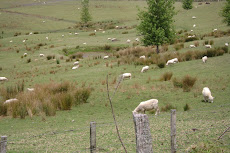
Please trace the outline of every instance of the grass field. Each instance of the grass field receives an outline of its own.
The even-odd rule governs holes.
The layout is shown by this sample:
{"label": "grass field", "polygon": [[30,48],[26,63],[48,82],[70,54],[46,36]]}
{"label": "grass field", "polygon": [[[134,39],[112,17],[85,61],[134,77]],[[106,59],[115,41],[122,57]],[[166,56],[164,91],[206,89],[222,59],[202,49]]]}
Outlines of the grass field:
{"label": "grass field", "polygon": [[[143,1],[90,1],[90,10],[94,23],[110,23],[114,26],[127,27],[120,29],[106,29],[104,33],[98,30],[100,26],[85,31],[75,27],[80,21],[80,14],[81,8],[80,1],[64,0],[47,0],[46,3],[31,0],[9,1],[0,0],[0,37],[0,77],[7,77],[9,81],[0,83],[0,88],[11,86],[24,80],[26,88],[31,88],[38,84],[46,84],[52,82],[60,83],[65,81],[74,82],[77,87],[89,87],[94,88],[87,103],[79,105],[67,111],[58,111],[54,117],[36,115],[31,118],[27,115],[25,119],[15,118],[8,116],[0,116],[0,136],[8,135],[8,152],[89,152],[89,125],[91,121],[97,122],[97,152],[124,152],[117,137],[106,90],[106,76],[109,75],[109,85],[111,96],[114,91],[119,75],[126,72],[132,73],[132,79],[122,81],[115,95],[112,100],[121,135],[128,152],[135,152],[136,146],[132,112],[140,102],[154,98],[159,100],[160,109],[169,103],[177,108],[177,138],[178,152],[185,152],[190,147],[190,152],[230,152],[230,133],[226,133],[223,138],[217,141],[218,138],[229,125],[230,119],[230,56],[229,51],[222,56],[208,58],[208,62],[204,64],[201,59],[188,61],[168,66],[162,69],[155,64],[151,64],[149,70],[145,73],[140,73],[142,65],[128,64],[122,63],[118,66],[118,61],[122,59],[115,56],[117,52],[113,49],[109,50],[102,49],[106,45],[113,48],[122,47],[132,47],[135,40],[138,36],[135,26],[138,25],[137,15],[138,11],[137,6],[143,9],[147,3]],[[226,31],[230,28],[222,23],[222,19],[218,14],[225,2],[214,2],[209,5],[194,3],[195,7],[191,10],[183,10],[180,3],[176,1],[175,6],[177,13],[175,17],[175,25],[176,31],[185,31],[195,30],[190,34],[196,34],[199,38],[203,35],[211,33],[216,28],[222,31]],[[170,111],[161,112],[159,116],[148,113],[153,141],[154,152],[170,152]],[[202,43],[208,40],[214,40],[213,48],[223,47],[226,42],[230,42],[228,34],[220,37],[208,36],[198,40],[199,46],[194,49],[188,47],[195,42],[184,42],[184,48],[176,51],[173,45],[169,45],[167,53],[184,53],[190,50],[206,50]],[[158,81],[164,72],[173,72],[172,78],[182,78],[187,75],[196,77],[197,81],[190,92],[183,92],[183,89],[174,87],[172,79],[168,81]],[[80,68],[76,70],[71,69],[74,61],[66,62],[69,56],[64,55],[63,49],[70,50],[74,53],[83,52],[83,57],[80,61]],[[214,103],[203,103],[202,89],[206,86],[210,88],[214,97]],[[60,64],[55,60],[46,60],[47,55],[54,55]],[[108,61],[95,57],[110,55]],[[187,103],[192,109],[186,112],[183,108]],[[118,41],[111,42],[107,38],[117,38]],[[96,36],[88,36],[96,29]],[[6,101],[0,93],[0,102]],[[38,32],[38,34],[27,35],[31,32]],[[26,51],[27,57],[20,58]],[[126,43],[127,39],[131,39],[131,43]],[[46,57],[38,57],[42,53]],[[195,15],[198,19],[191,19]],[[73,35],[76,31],[80,35]],[[22,33],[15,37],[15,33]],[[199,129],[193,132],[194,128]],[[194,23],[197,27],[193,28]],[[88,44],[83,45],[84,41]],[[27,63],[28,59],[32,61]]]}

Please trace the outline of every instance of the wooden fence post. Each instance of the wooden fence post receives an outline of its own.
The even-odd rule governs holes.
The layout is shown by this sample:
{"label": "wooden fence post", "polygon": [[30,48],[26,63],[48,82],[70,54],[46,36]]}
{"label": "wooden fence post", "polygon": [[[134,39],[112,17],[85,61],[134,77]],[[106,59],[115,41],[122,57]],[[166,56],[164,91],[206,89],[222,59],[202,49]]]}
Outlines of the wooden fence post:
{"label": "wooden fence post", "polygon": [[1,140],[0,144],[1,142],[0,149],[0,153],[6,153],[7,149],[7,136],[1,136]]}
{"label": "wooden fence post", "polygon": [[92,153],[96,153],[96,122],[90,122],[90,152]]}
{"label": "wooden fence post", "polygon": [[171,109],[171,153],[176,153],[176,110],[175,109]]}
{"label": "wooden fence post", "polygon": [[145,114],[137,114],[133,113],[134,124],[135,128],[136,138],[136,152],[139,153],[153,153],[152,140],[151,134],[150,132],[148,116]]}

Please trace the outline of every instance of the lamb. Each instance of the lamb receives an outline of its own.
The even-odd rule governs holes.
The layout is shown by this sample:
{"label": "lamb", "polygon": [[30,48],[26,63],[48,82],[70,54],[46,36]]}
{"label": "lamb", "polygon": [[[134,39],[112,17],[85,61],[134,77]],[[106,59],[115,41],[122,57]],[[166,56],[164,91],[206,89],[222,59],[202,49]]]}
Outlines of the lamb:
{"label": "lamb", "polygon": [[144,66],[141,71],[141,73],[146,72],[149,68],[149,66]]}
{"label": "lamb", "polygon": [[131,73],[126,73],[122,74],[122,79],[128,78],[131,79]]}
{"label": "lamb", "polygon": [[157,116],[160,112],[158,105],[158,100],[156,99],[149,99],[151,100],[144,101],[139,104],[134,110],[133,113],[137,113],[144,112],[145,114],[145,111],[156,110],[155,116],[156,114]]}
{"label": "lamb", "polygon": [[210,101],[212,104],[213,102],[214,97],[211,95],[211,92],[209,88],[208,87],[204,87],[202,91],[202,92],[204,99],[205,103],[206,101]]}
{"label": "lamb", "polygon": [[146,58],[144,54],[143,56],[140,56],[141,59],[145,59]]}
{"label": "lamb", "polygon": [[34,88],[27,88],[27,90],[31,92],[34,91]]}
{"label": "lamb", "polygon": [[173,58],[175,59],[168,60],[166,64],[167,65],[177,63],[179,62],[177,58]]}
{"label": "lamb", "polygon": [[193,45],[190,45],[190,48],[195,48],[197,46]]}
{"label": "lamb", "polygon": [[205,45],[206,48],[212,48],[211,45]]}
{"label": "lamb", "polygon": [[208,58],[206,57],[208,56],[206,56],[202,57],[203,64],[204,63],[206,63]]}
{"label": "lamb", "polygon": [[9,80],[5,77],[0,77],[0,81],[7,81]]}
{"label": "lamb", "polygon": [[19,100],[15,98],[11,99],[9,99],[4,102],[4,104],[12,103],[13,102],[17,102]]}
{"label": "lamb", "polygon": [[103,59],[108,59],[110,57],[108,56],[104,56]]}
{"label": "lamb", "polygon": [[38,55],[41,57],[42,57],[46,56],[43,54]]}
{"label": "lamb", "polygon": [[79,63],[79,61],[77,61],[72,64],[74,65],[78,65]]}
{"label": "lamb", "polygon": [[78,69],[79,67],[79,65],[72,67],[72,70]]}
{"label": "lamb", "polygon": [[76,32],[73,34],[77,35],[80,34]]}

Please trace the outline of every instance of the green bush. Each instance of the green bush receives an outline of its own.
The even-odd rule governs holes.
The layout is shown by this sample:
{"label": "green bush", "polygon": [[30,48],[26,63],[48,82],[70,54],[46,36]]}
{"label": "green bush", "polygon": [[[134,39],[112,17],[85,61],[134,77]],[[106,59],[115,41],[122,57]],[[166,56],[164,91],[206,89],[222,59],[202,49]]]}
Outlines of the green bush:
{"label": "green bush", "polygon": [[57,64],[60,64],[60,60],[58,58],[56,61]]}
{"label": "green bush", "polygon": [[30,63],[31,61],[30,57],[28,60],[27,58],[27,63]]}
{"label": "green bush", "polygon": [[160,60],[159,62],[158,60],[157,66],[160,68],[164,68],[166,63],[162,60]]}
{"label": "green bush", "polygon": [[191,108],[187,103],[184,107],[184,111],[187,111],[191,109]]}
{"label": "green bush", "polygon": [[160,81],[166,81],[171,80],[171,78],[173,74],[172,72],[166,72],[160,77]]}
{"label": "green bush", "polygon": [[61,110],[70,110],[73,104],[73,97],[69,94],[63,94],[61,102]]}

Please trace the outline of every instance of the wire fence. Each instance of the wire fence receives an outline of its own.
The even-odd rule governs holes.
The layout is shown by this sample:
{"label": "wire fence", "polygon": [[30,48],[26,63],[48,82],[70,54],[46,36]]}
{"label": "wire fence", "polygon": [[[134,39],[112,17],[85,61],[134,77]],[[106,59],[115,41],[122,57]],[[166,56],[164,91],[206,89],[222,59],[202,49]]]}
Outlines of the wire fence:
{"label": "wire fence", "polygon": [[[198,147],[206,142],[211,142],[216,147],[230,149],[229,141],[225,141],[225,135],[219,140],[216,139],[230,126],[230,117],[228,105],[221,105],[212,110],[206,110],[202,111],[202,109],[188,112],[177,112],[177,139],[177,152],[184,152],[194,147]],[[62,130],[49,131],[36,134],[28,133],[18,136],[12,135],[8,135],[7,139],[8,149],[10,151],[19,151],[26,152],[35,150],[41,152],[90,152],[90,133],[89,135],[90,128],[90,124],[87,126],[78,126],[78,128],[73,128]],[[170,152],[170,113],[166,112],[161,112],[159,116],[151,115],[153,114],[148,115],[149,119],[150,128],[153,140],[153,144],[154,152]],[[104,122],[97,121],[96,124],[96,130],[97,152],[123,152],[122,147],[119,142],[114,124],[112,121]],[[121,135],[128,152],[135,152],[136,148],[136,144],[133,120],[130,116],[124,116],[122,119],[117,121]],[[222,112],[217,115],[225,116],[221,121],[219,117],[215,118],[215,114],[210,117],[210,113],[220,111]],[[191,121],[195,118],[200,118],[195,122]]]}

